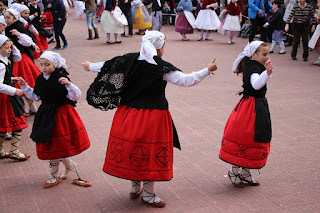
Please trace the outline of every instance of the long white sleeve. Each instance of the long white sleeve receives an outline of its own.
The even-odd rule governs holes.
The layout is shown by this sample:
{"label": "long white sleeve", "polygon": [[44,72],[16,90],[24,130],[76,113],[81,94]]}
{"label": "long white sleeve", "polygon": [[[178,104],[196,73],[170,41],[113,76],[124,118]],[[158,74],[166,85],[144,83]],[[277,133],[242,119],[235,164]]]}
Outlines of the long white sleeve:
{"label": "long white sleeve", "polygon": [[19,50],[14,46],[13,45],[12,52],[13,58],[13,62],[17,62],[21,60],[21,54]]}
{"label": "long white sleeve", "polygon": [[41,98],[34,93],[34,89],[29,86],[26,83],[21,89],[22,91],[28,99],[32,100],[37,101]]}
{"label": "long white sleeve", "polygon": [[252,86],[255,90],[258,90],[262,88],[267,82],[271,77],[271,74],[270,76],[268,75],[266,69],[265,71],[260,74],[260,75],[257,73],[253,73],[250,77],[250,82]]}
{"label": "long white sleeve", "polygon": [[82,93],[80,89],[75,85],[72,82],[71,84],[68,88],[66,85],[66,87],[68,91],[68,93],[66,97],[71,100],[76,101],[79,99],[80,99]]}
{"label": "long white sleeve", "polygon": [[89,66],[89,70],[92,72],[100,72],[100,71],[104,64],[104,62],[98,62],[96,63],[90,63]]}
{"label": "long white sleeve", "polygon": [[16,88],[12,87],[9,85],[7,85],[3,83],[4,79],[4,78],[6,71],[5,65],[1,63],[0,66],[0,93],[6,94],[12,96],[15,94],[16,90]]}
{"label": "long white sleeve", "polygon": [[36,45],[35,44],[30,36],[27,35],[23,33],[20,33],[20,36],[18,38],[18,42],[22,45],[26,47],[32,46]]}
{"label": "long white sleeve", "polygon": [[164,80],[173,84],[184,87],[189,87],[197,84],[203,80],[204,78],[210,74],[210,71],[207,69],[209,68],[205,68],[201,70],[196,72],[193,72],[189,74],[185,74],[179,71],[172,71],[164,75]]}

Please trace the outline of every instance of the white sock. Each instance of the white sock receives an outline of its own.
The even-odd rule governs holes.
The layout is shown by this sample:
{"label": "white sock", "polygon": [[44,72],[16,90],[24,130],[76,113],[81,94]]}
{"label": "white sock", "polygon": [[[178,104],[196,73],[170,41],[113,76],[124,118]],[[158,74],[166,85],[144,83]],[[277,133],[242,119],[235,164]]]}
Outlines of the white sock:
{"label": "white sock", "polygon": [[209,30],[207,30],[206,33],[206,39],[209,39]]}
{"label": "white sock", "polygon": [[140,191],[141,189],[141,185],[142,181],[132,181],[134,180],[131,181],[132,185],[131,192],[134,193],[136,193]]}
{"label": "white sock", "polygon": [[183,39],[185,40],[186,39],[186,35],[183,33],[181,33]]}
{"label": "white sock", "polygon": [[203,36],[204,30],[201,30],[200,35],[200,39],[203,39]]}
{"label": "white sock", "polygon": [[161,202],[161,199],[155,195],[154,190],[154,181],[143,181],[143,189],[142,198],[143,200],[148,202],[151,203],[157,203]]}
{"label": "white sock", "polygon": [[240,176],[236,176],[240,173],[239,172],[240,167],[236,166],[232,166],[229,171],[231,179],[232,182],[235,183],[240,183],[241,181],[239,177]]}
{"label": "white sock", "polygon": [[27,99],[27,101],[29,108],[29,112],[37,112],[38,108],[37,110],[37,105],[36,107],[35,101]]}
{"label": "white sock", "polygon": [[107,41],[111,42],[110,37],[110,33],[107,33]]}
{"label": "white sock", "polygon": [[118,41],[118,34],[114,34],[115,41]]}
{"label": "white sock", "polygon": [[249,168],[242,168],[241,172],[240,173],[241,176],[246,179],[250,181],[251,181],[255,180],[252,178],[251,173]]}
{"label": "white sock", "polygon": [[60,159],[54,159],[56,160],[51,160],[49,161],[50,165],[49,166],[51,169],[51,174],[48,180],[47,179],[47,183],[50,183],[48,184],[56,182],[58,180],[58,176],[59,166]]}
{"label": "white sock", "polygon": [[72,161],[70,157],[66,158],[61,159],[61,161],[64,165],[65,166],[65,170],[61,176],[62,179],[64,179],[68,177],[71,171],[72,172],[76,172],[77,174],[76,169],[76,164],[73,160]]}

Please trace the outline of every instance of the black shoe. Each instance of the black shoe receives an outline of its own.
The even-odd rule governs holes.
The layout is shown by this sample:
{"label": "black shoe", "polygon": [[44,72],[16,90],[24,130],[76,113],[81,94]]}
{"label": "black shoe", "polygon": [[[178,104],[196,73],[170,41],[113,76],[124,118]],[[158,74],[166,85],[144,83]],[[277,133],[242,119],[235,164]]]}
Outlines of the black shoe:
{"label": "black shoe", "polygon": [[308,58],[304,58],[303,61],[308,61]]}
{"label": "black shoe", "polygon": [[289,43],[284,45],[287,47],[288,46],[293,46],[291,45],[293,44]]}
{"label": "black shoe", "polygon": [[269,53],[273,53],[273,51],[269,51]]}
{"label": "black shoe", "polygon": [[292,56],[292,60],[297,60],[296,56]]}

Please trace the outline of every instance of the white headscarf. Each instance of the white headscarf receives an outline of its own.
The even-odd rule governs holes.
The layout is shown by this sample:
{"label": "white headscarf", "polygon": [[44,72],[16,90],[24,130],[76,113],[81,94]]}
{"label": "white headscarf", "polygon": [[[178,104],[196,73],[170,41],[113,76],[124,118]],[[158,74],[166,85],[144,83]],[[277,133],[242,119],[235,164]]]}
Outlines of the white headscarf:
{"label": "white headscarf", "polygon": [[6,21],[5,23],[5,19],[3,15],[1,15],[0,18],[0,24],[7,26]]}
{"label": "white headscarf", "polygon": [[261,41],[252,41],[252,42],[247,44],[242,53],[241,52],[235,61],[234,61],[232,69],[233,72],[236,72],[236,70],[238,66],[238,65],[242,59],[246,56],[250,58],[251,58],[252,54],[256,51],[261,44],[265,42]]}
{"label": "white headscarf", "polygon": [[12,8],[7,9],[5,12],[9,12],[14,16],[16,20],[20,20],[20,16],[21,17],[19,12],[16,10]]}
{"label": "white headscarf", "polygon": [[142,40],[140,54],[139,60],[146,60],[148,63],[157,65],[158,64],[154,61],[153,56],[157,55],[157,49],[159,49],[164,45],[165,41],[165,35],[162,33],[158,31],[149,31],[147,30],[142,38]]}
{"label": "white headscarf", "polygon": [[26,5],[18,4],[20,5],[16,5],[18,6],[14,9],[20,13],[26,10],[30,10],[29,9]]}
{"label": "white headscarf", "polygon": [[40,57],[40,59],[43,58],[48,60],[53,64],[55,68],[64,68],[67,72],[68,70],[68,69],[66,65],[66,60],[58,53],[57,53],[50,51],[45,51]]}
{"label": "white headscarf", "polygon": [[3,44],[8,40],[10,39],[6,36],[4,35],[2,35],[0,33],[0,46],[1,48]]}

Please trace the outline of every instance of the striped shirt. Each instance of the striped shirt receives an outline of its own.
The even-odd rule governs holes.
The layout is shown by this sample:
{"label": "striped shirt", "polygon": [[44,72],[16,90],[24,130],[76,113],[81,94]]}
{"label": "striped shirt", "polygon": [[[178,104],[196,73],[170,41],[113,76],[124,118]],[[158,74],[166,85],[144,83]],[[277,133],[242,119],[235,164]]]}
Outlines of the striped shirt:
{"label": "striped shirt", "polygon": [[313,7],[309,4],[305,4],[307,5],[303,8],[302,8],[297,4],[296,3],[292,10],[286,22],[289,23],[290,23],[291,18],[293,17],[293,23],[310,23],[310,19],[312,19],[312,24],[314,24],[315,25],[317,23],[315,18],[314,16],[314,12],[315,14]]}

